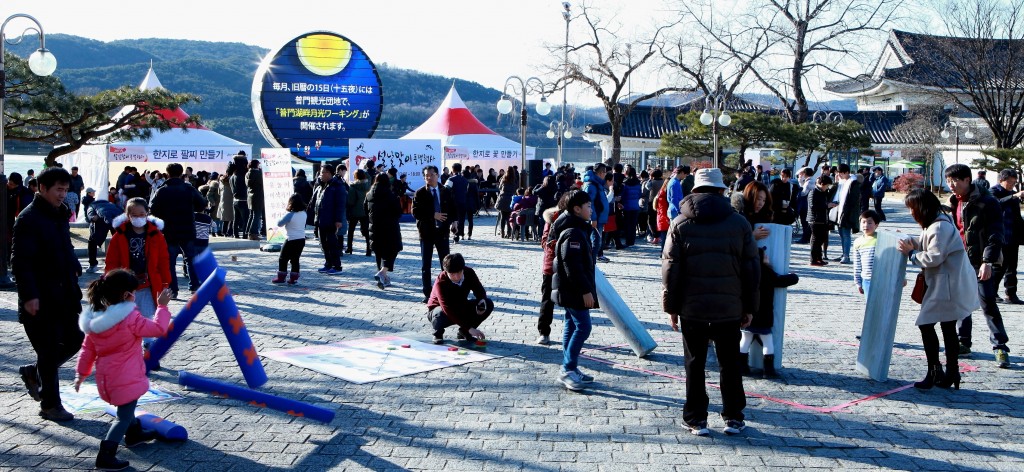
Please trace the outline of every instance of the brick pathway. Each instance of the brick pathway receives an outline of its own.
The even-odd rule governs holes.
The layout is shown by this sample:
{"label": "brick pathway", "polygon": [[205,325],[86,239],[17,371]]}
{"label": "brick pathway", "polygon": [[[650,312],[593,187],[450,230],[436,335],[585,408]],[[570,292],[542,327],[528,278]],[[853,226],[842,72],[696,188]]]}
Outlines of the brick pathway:
{"label": "brick pathway", "polygon": [[[918,309],[906,292],[888,382],[870,381],[853,369],[864,304],[853,288],[850,266],[808,267],[807,246],[794,246],[794,268],[802,282],[790,290],[784,365],[781,380],[746,380],[748,429],[736,438],[720,434],[720,395],[710,388],[712,437],[692,437],[682,426],[682,343],[660,311],[660,266],[653,246],[608,253],[613,263],[600,266],[661,345],[647,359],[637,359],[625,348],[590,350],[581,365],[599,381],[584,394],[569,392],[556,383],[560,346],[534,346],[540,255],[537,245],[495,240],[492,218],[480,218],[475,239],[454,246],[477,269],[497,304],[493,317],[482,327],[491,339],[488,350],[504,358],[359,386],[269,359],[264,362],[270,380],[263,390],[338,410],[336,420],[327,425],[180,388],[175,382],[178,369],[245,385],[211,309],[206,309],[166,358],[152,383],[184,394],[183,400],[144,407],[188,428],[190,441],[176,444],[156,443],[120,453],[140,470],[445,470],[726,470],[810,468],[1024,470],[1024,442],[1017,439],[1024,420],[1020,349],[1024,308],[1002,305],[1011,339],[1013,369],[998,369],[984,348],[985,322],[975,319],[978,351],[968,360],[961,391],[903,389],[926,372],[917,328],[913,324]],[[360,255],[345,255],[343,276],[329,277],[311,272],[321,261],[315,242],[306,248],[301,286],[289,288],[269,285],[277,256],[256,251],[222,251],[217,253],[258,350],[265,351],[412,331],[428,335],[420,300],[418,246],[412,225],[403,225],[406,249],[399,258],[394,288],[382,293],[372,283],[373,261]],[[0,325],[6,334],[0,345],[0,469],[79,469],[92,467],[99,440],[109,426],[110,416],[86,413],[67,425],[41,421],[17,374],[17,366],[29,361],[31,351],[14,313],[15,293],[0,291]],[[599,348],[624,342],[610,323],[598,311],[588,348]],[[883,228],[915,232],[905,211],[896,211]],[[61,374],[69,386],[74,375],[70,364]],[[833,237],[831,254],[838,254],[838,239]]]}

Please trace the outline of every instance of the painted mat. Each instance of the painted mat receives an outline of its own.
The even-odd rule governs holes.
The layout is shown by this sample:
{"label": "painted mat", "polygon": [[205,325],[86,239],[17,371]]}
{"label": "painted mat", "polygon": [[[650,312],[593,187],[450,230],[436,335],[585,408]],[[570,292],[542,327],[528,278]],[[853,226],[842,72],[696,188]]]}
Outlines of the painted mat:
{"label": "painted mat", "polygon": [[397,336],[386,336],[347,341],[329,344],[263,353],[264,357],[302,367],[358,384],[362,384],[459,365],[484,361],[501,357],[476,350],[450,346],[429,344]]}
{"label": "painted mat", "polygon": [[[79,393],[75,391],[72,385],[66,385],[61,387],[61,395],[62,403],[66,410],[72,413],[79,413],[102,412],[109,404],[100,398],[96,385],[92,383],[82,383]],[[177,400],[183,398],[178,393],[161,390],[151,386],[148,392],[139,399],[139,404],[153,403]]]}

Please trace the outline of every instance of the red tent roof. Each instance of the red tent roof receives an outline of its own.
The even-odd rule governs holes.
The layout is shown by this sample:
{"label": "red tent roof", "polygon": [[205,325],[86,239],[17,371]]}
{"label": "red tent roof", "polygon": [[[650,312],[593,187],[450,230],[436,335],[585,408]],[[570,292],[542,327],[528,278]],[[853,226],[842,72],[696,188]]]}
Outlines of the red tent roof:
{"label": "red tent roof", "polygon": [[[161,118],[172,123],[173,126],[179,126],[184,123],[189,119],[190,115],[185,112],[182,108],[179,107],[174,110],[161,109],[157,109],[156,112]],[[139,90],[154,90],[164,88],[155,74],[151,64],[146,76],[140,84]],[[187,124],[185,128],[194,129],[209,129],[202,125],[197,123]],[[134,127],[141,127],[137,125]]]}
{"label": "red tent roof", "polygon": [[494,135],[498,134],[479,121],[468,109],[457,92],[453,84],[446,98],[432,116],[421,125],[404,137],[406,138],[435,137],[473,134],[476,135]]}

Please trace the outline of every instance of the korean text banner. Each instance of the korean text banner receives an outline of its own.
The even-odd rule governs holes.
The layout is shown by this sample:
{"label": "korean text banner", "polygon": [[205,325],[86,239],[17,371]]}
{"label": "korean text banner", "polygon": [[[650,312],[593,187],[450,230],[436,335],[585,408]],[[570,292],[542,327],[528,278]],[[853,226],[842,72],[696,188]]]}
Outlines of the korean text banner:
{"label": "korean text banner", "polygon": [[170,146],[136,146],[108,145],[108,159],[110,163],[123,162],[229,162],[238,150],[239,146],[224,147],[220,146],[212,146],[205,148],[198,148],[193,145],[182,145],[178,147]]}
{"label": "korean text banner", "polygon": [[294,192],[294,188],[291,170],[291,155],[290,150],[281,148],[266,148],[261,150],[260,165],[263,175],[266,220],[268,231],[268,242],[283,244],[287,239],[284,228],[277,227],[277,223],[285,216],[288,199]]}
{"label": "korean text banner", "polygon": [[302,35],[288,42],[278,50],[267,55],[257,71],[253,82],[251,102],[256,123],[262,134],[272,145],[289,149],[294,156],[309,162],[338,159],[348,156],[349,139],[371,137],[378,125],[383,107],[381,80],[373,63],[360,47],[343,36],[329,32],[310,32]]}
{"label": "korean text banner", "polygon": [[353,181],[352,175],[356,169],[364,168],[366,160],[373,160],[375,166],[382,165],[385,172],[392,167],[397,168],[399,176],[406,173],[408,186],[413,190],[421,188],[424,184],[422,173],[423,166],[434,165],[440,170],[442,166],[441,154],[442,150],[441,141],[434,139],[352,139],[350,143],[349,162],[349,181]]}

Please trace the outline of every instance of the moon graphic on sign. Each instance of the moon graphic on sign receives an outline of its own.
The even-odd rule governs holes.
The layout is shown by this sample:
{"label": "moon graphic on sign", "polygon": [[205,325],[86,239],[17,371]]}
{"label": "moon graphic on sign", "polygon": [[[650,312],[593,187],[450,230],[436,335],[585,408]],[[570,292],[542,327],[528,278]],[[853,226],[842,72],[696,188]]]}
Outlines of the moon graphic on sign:
{"label": "moon graphic on sign", "polygon": [[322,76],[330,76],[336,74],[344,69],[350,61],[352,49],[350,42],[336,36],[321,34],[314,34],[298,39],[296,48],[300,62],[312,73]]}

